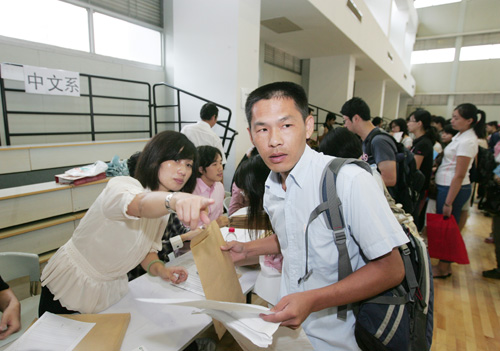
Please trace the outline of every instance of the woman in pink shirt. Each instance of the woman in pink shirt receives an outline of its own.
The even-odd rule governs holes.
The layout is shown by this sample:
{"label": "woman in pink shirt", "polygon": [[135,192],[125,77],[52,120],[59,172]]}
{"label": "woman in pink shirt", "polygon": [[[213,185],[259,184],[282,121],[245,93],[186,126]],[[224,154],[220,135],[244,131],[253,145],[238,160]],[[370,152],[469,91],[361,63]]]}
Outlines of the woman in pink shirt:
{"label": "woman in pink shirt", "polygon": [[199,159],[198,176],[196,186],[193,194],[216,200],[213,204],[208,207],[208,215],[211,221],[216,220],[220,228],[221,227],[227,226],[229,222],[227,216],[223,216],[223,202],[225,195],[225,190],[222,183],[223,175],[222,155],[219,149],[211,146],[206,145],[197,147]]}

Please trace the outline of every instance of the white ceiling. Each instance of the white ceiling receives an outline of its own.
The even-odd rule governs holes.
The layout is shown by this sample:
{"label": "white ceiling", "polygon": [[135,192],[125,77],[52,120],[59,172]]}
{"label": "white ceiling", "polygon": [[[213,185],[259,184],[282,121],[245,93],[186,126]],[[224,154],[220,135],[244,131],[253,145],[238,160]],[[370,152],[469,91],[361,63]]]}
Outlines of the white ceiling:
{"label": "white ceiling", "polygon": [[279,34],[261,25],[261,41],[284,51],[301,59],[349,54],[353,55],[356,59],[356,80],[361,81],[391,79],[345,35],[310,3],[303,0],[261,0],[261,21],[282,17],[285,17],[303,29],[303,30]]}

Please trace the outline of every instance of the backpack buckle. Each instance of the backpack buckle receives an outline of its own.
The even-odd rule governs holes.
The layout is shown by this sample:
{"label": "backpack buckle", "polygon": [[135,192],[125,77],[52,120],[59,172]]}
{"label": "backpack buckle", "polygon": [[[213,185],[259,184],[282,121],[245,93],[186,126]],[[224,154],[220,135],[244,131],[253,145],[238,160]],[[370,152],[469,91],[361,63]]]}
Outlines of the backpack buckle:
{"label": "backpack buckle", "polygon": [[311,270],[308,270],[305,275],[298,280],[298,283],[299,285],[303,282],[307,281],[310,276],[311,276],[313,272],[312,268]]}
{"label": "backpack buckle", "polygon": [[333,230],[335,237],[335,242],[338,244],[345,244],[346,242],[346,238],[345,231],[343,227],[339,228],[341,229],[333,229]]}

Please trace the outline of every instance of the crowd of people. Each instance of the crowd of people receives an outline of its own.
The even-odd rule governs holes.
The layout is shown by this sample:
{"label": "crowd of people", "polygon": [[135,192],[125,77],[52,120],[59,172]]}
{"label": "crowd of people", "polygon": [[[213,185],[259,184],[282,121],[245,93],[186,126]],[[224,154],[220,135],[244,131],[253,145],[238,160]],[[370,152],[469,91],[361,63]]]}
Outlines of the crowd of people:
{"label": "crowd of people", "polygon": [[[208,103],[201,108],[199,123],[183,128],[182,132],[166,131],[155,135],[140,153],[132,155],[128,161],[130,175],[112,178],[81,221],[70,240],[56,252],[42,272],[42,288],[39,313],[98,313],[120,300],[128,290],[128,281],[144,273],[177,283],[186,280],[188,272],[182,267],[165,266],[165,262],[189,249],[189,241],[201,232],[206,224],[214,220],[221,227],[230,225],[228,217],[236,213],[245,213],[253,240],[245,243],[230,240],[220,249],[229,253],[236,264],[259,264],[272,278],[255,289],[271,304],[274,313],[261,318],[293,328],[302,326],[314,348],[320,350],[357,349],[353,331],[355,316],[350,308],[345,321],[337,318],[337,307],[358,302],[398,285],[404,277],[404,267],[397,248],[409,240],[391,211],[384,190],[398,202],[398,143],[413,153],[416,168],[425,176],[412,215],[417,228],[424,230],[426,212],[433,211],[461,222],[470,202],[472,189],[469,173],[475,162],[481,139],[492,153],[500,153],[499,133],[496,121],[485,124],[485,113],[470,103],[458,105],[448,121],[423,109],[414,110],[406,119],[399,118],[385,124],[382,118],[372,119],[368,105],[362,98],[352,98],[341,107],[345,127],[335,127],[335,115],[331,113],[321,127],[319,153],[306,143],[314,131],[315,121],[309,110],[306,93],[299,85],[288,82],[278,82],[259,87],[248,96],[245,108],[253,148],[241,160],[230,183],[231,201],[227,212],[222,205],[225,195],[223,174],[226,155],[222,145],[211,129],[216,124],[218,113],[216,104]],[[334,248],[334,239],[324,220],[313,221],[309,228],[308,242],[304,242],[304,231],[310,214],[319,203],[319,184],[324,168],[333,157],[361,158],[371,165],[373,175],[354,165],[344,166],[338,174],[336,184],[348,233],[346,243],[353,271],[346,279],[338,281],[338,253]],[[446,278],[452,275],[452,262],[441,260],[433,269],[434,278]],[[500,270],[494,269],[484,273],[485,277],[500,279]],[[9,320],[11,333],[18,326]]]}

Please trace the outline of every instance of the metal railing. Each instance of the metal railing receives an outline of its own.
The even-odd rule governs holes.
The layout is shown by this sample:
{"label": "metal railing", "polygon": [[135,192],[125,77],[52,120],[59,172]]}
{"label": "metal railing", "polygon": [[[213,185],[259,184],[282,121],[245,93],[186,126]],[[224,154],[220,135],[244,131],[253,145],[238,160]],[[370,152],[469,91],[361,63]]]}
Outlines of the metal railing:
{"label": "metal railing", "polygon": [[[96,141],[96,135],[101,134],[117,134],[140,133],[147,133],[150,137],[152,136],[151,97],[151,87],[149,83],[145,82],[123,79],[107,77],[85,74],[81,73],[80,77],[86,78],[88,86],[88,93],[81,93],[80,97],[88,98],[88,111],[82,112],[64,111],[66,112],[46,111],[37,111],[15,110],[9,109],[8,104],[9,99],[7,93],[11,93],[15,94],[20,93],[26,94],[25,89],[15,88],[9,88],[5,86],[4,78],[0,78],[0,91],[2,102],[2,108],[5,136],[5,144],[10,146],[12,137],[34,136],[63,135],[90,135],[92,141]],[[27,131],[17,132],[11,132],[9,118],[14,115],[25,115],[68,116],[88,116],[88,129],[81,131],[49,131],[41,132],[35,130],[40,127],[36,125],[28,125]],[[138,98],[110,95],[99,95],[93,93],[93,83],[97,80],[104,80],[135,84],[133,85],[144,86],[144,91],[141,93],[148,98]],[[95,103],[96,99],[105,99],[127,101],[134,101],[145,104],[143,108],[147,110],[147,113],[141,114],[114,113],[96,112]],[[148,129],[116,130],[97,130],[96,123],[99,117],[148,118]],[[16,66],[22,65],[12,64]]]}
{"label": "metal railing", "polygon": [[[327,113],[333,113],[336,117],[335,123],[333,124],[344,125],[343,117],[341,114],[331,111],[325,109],[321,107],[311,104],[309,104],[309,108],[313,110],[312,114],[315,120],[315,126],[314,130],[318,130],[318,126],[322,124],[324,123],[319,121],[320,114],[326,118]],[[340,118],[340,122],[336,121]]]}
{"label": "metal railing", "polygon": [[[217,119],[217,124],[223,127],[224,131],[221,137],[223,145],[225,149],[226,158],[228,157],[235,137],[238,133],[237,131],[229,127],[232,114],[231,110],[227,107],[194,94],[163,82],[161,83],[153,84],[153,99],[154,117],[155,133],[158,133],[158,126],[162,124],[171,124],[176,125],[179,132],[182,128],[184,124],[196,123],[198,121],[182,121],[182,117],[181,98],[182,94],[192,97],[204,102],[211,102],[219,108],[227,112],[228,115],[226,120]],[[162,87],[174,90],[176,102],[169,104],[157,104],[157,90]],[[158,118],[158,110],[168,108],[175,109],[177,113],[177,120],[164,120],[160,121]],[[230,141],[227,145],[226,141]]]}

